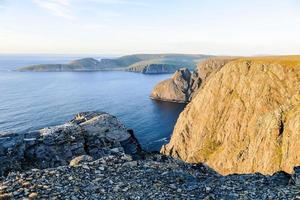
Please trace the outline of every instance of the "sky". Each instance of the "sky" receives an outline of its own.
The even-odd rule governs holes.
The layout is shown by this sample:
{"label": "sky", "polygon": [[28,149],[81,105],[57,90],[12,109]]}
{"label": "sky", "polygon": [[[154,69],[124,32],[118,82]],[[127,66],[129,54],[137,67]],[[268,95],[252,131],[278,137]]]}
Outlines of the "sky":
{"label": "sky", "polygon": [[255,55],[278,54],[300,54],[300,0],[294,0],[166,0],[26,0],[0,0],[0,53],[82,54],[105,54],[120,55],[136,53],[189,53],[223,55]]}

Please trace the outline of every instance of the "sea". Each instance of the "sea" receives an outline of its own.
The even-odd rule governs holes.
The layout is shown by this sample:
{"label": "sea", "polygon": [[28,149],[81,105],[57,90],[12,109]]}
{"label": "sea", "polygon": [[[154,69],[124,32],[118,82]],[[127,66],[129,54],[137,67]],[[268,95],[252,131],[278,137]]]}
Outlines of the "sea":
{"label": "sea", "polygon": [[50,126],[62,124],[67,121],[72,119],[74,115],[80,112],[91,111],[104,111],[116,116],[121,121],[129,128],[134,130],[135,135],[144,149],[150,151],[159,151],[162,145],[168,142],[172,133],[175,124],[179,115],[186,105],[180,104],[153,100],[149,98],[151,91],[156,84],[161,81],[171,77],[171,74],[151,75],[147,75],[138,73],[114,71],[106,72],[22,72],[14,71],[15,68],[36,64],[48,64],[67,63],[72,60],[87,57],[93,57],[97,59],[106,58],[108,56],[96,55],[54,55],[9,54],[5,55],[0,55],[0,132],[5,132],[9,131],[23,133]]}

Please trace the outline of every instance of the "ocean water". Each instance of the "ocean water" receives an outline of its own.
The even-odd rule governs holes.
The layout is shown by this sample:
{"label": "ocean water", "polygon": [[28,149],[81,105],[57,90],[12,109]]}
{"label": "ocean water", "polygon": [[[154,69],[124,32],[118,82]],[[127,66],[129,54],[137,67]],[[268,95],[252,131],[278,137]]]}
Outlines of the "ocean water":
{"label": "ocean water", "polygon": [[129,128],[133,129],[139,141],[144,149],[149,150],[159,150],[162,144],[167,143],[170,137],[179,114],[184,109],[184,105],[180,104],[156,101],[149,98],[150,93],[155,84],[162,80],[169,78],[172,75],[145,75],[137,73],[123,72],[41,72],[39,73],[10,71],[15,68],[26,65],[42,63],[65,63],[75,58],[80,58],[80,56],[32,56],[0,55],[0,131],[9,131],[24,132],[34,130],[48,126],[61,124],[71,119],[76,113],[86,111],[104,111],[116,116]]}

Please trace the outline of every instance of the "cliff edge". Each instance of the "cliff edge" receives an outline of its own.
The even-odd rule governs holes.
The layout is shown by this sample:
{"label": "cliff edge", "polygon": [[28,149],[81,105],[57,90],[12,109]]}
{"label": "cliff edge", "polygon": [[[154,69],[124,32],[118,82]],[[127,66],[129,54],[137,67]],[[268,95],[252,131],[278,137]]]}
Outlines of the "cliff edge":
{"label": "cliff edge", "polygon": [[229,62],[206,81],[205,85],[199,89],[191,102],[180,115],[175,127],[170,143],[164,146],[161,150],[162,154],[170,155],[191,163],[205,163],[221,174],[244,173],[252,173],[259,172],[265,174],[271,174],[282,170],[291,174],[293,167],[300,164],[300,93],[300,56],[286,56],[284,57],[270,57],[242,58]]}

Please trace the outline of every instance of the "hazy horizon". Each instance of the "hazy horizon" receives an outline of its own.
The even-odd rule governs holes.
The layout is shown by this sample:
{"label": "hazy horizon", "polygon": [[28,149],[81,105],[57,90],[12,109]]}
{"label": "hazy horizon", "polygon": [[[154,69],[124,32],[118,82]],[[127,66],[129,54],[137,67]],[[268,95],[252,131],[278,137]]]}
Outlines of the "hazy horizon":
{"label": "hazy horizon", "polygon": [[131,54],[152,53],[175,53],[221,55],[269,55],[300,54],[300,41],[298,41],[300,16],[299,10],[300,4],[297,0],[261,0],[247,1],[230,0],[225,2],[220,0],[187,1],[177,0],[168,0],[164,1],[154,0],[150,2],[145,0],[28,0],[21,1],[12,0],[0,0],[0,54],[34,54],[105,55],[118,56]]}
{"label": "hazy horizon", "polygon": [[159,54],[169,54],[196,55],[204,55],[222,57],[230,56],[235,57],[241,56],[246,57],[255,57],[276,56],[298,56],[300,53],[298,54],[279,54],[281,53],[275,54],[225,54],[214,54],[190,53],[183,53],[177,52],[179,53],[165,52],[150,53],[146,52],[135,52],[137,53],[119,54],[114,54],[84,53],[0,53],[0,56],[4,57],[4,58],[8,56],[16,57],[20,56],[20,57],[24,56],[41,57],[62,57],[66,56],[75,57],[83,57],[87,58],[89,57],[93,58],[97,57],[108,58],[116,58],[124,56],[132,55],[136,55]]}

